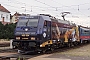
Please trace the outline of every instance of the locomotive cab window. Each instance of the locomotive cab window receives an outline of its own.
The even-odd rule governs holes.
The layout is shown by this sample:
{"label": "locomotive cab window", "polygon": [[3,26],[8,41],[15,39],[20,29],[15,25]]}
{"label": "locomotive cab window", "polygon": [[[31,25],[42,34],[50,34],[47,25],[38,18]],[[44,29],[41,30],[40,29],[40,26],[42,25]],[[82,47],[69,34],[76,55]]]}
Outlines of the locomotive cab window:
{"label": "locomotive cab window", "polygon": [[16,25],[19,26],[28,26],[37,27],[38,23],[38,19],[22,19],[24,20],[19,20],[18,24]]}
{"label": "locomotive cab window", "polygon": [[50,39],[51,33],[51,22],[49,21],[44,21],[43,31],[46,32],[47,36],[47,39]]}
{"label": "locomotive cab window", "polygon": [[47,21],[44,21],[43,31],[47,31]]}
{"label": "locomotive cab window", "polygon": [[30,19],[28,23],[28,27],[29,26],[37,27],[38,23],[38,19]]}
{"label": "locomotive cab window", "polygon": [[44,27],[48,26],[47,25],[47,21],[44,21]]}

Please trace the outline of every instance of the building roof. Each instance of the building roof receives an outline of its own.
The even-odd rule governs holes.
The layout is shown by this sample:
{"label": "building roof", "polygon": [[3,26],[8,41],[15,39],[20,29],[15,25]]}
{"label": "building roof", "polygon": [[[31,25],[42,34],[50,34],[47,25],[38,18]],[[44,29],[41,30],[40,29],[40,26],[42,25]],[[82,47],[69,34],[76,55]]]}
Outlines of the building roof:
{"label": "building roof", "polygon": [[17,16],[21,16],[22,15],[17,12],[13,15]]}
{"label": "building roof", "polygon": [[22,14],[24,13],[21,14],[17,12],[13,15],[16,16],[27,16],[29,14]]}
{"label": "building roof", "polygon": [[0,5],[0,11],[10,13],[10,11],[8,11],[5,7],[1,6],[1,3]]}

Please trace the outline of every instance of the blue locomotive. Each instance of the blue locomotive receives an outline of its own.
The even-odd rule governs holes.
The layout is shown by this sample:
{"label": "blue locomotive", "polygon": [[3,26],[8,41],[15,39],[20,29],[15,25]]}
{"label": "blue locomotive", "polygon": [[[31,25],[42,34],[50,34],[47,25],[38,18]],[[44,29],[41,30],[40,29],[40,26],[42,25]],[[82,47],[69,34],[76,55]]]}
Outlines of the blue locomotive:
{"label": "blue locomotive", "polygon": [[[52,15],[41,14],[40,15],[30,16],[26,16],[22,18],[19,17],[15,31],[15,39],[13,41],[13,46],[14,48],[18,48],[21,54],[23,51],[23,53],[36,52],[44,52],[48,50],[52,50],[52,51],[56,48],[57,48],[61,47],[65,45],[70,46],[72,46],[72,44],[76,44],[75,45],[81,42],[82,42],[83,38],[82,40],[83,36],[87,35],[88,39],[89,39],[90,34],[90,30],[88,27],[88,29],[83,27],[83,28],[76,26],[77,25],[69,22],[69,21],[57,19],[56,18],[51,16]],[[84,30],[86,31],[85,35],[82,35],[85,33],[81,31],[85,31]]]}

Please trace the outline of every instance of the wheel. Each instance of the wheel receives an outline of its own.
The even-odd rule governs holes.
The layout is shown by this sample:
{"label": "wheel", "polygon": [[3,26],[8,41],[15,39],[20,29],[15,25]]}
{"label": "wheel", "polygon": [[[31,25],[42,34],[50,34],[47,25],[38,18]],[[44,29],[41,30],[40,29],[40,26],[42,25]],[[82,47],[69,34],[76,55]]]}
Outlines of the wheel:
{"label": "wheel", "polygon": [[69,49],[71,46],[71,44],[69,42],[68,45]]}

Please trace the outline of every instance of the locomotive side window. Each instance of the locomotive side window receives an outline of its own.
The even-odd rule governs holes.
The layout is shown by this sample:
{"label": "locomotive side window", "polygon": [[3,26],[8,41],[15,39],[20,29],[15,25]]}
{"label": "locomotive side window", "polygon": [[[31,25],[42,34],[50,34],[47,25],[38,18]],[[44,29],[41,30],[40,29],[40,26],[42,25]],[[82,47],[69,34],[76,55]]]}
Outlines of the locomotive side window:
{"label": "locomotive side window", "polygon": [[47,31],[50,32],[50,22],[49,21],[45,21],[44,24],[44,28],[48,28]]}
{"label": "locomotive side window", "polygon": [[47,21],[44,21],[44,27],[48,26],[47,25]]}
{"label": "locomotive side window", "polygon": [[43,31],[47,31],[47,21],[44,21],[44,26],[42,27],[44,27]]}
{"label": "locomotive side window", "polygon": [[87,35],[89,35],[90,33],[90,31],[88,30],[82,30],[82,34]]}
{"label": "locomotive side window", "polygon": [[87,32],[90,32],[85,30],[84,32],[89,33]]}
{"label": "locomotive side window", "polygon": [[44,21],[44,26],[43,31],[46,32],[47,36],[47,39],[50,39],[51,33],[51,22],[49,21]]}

